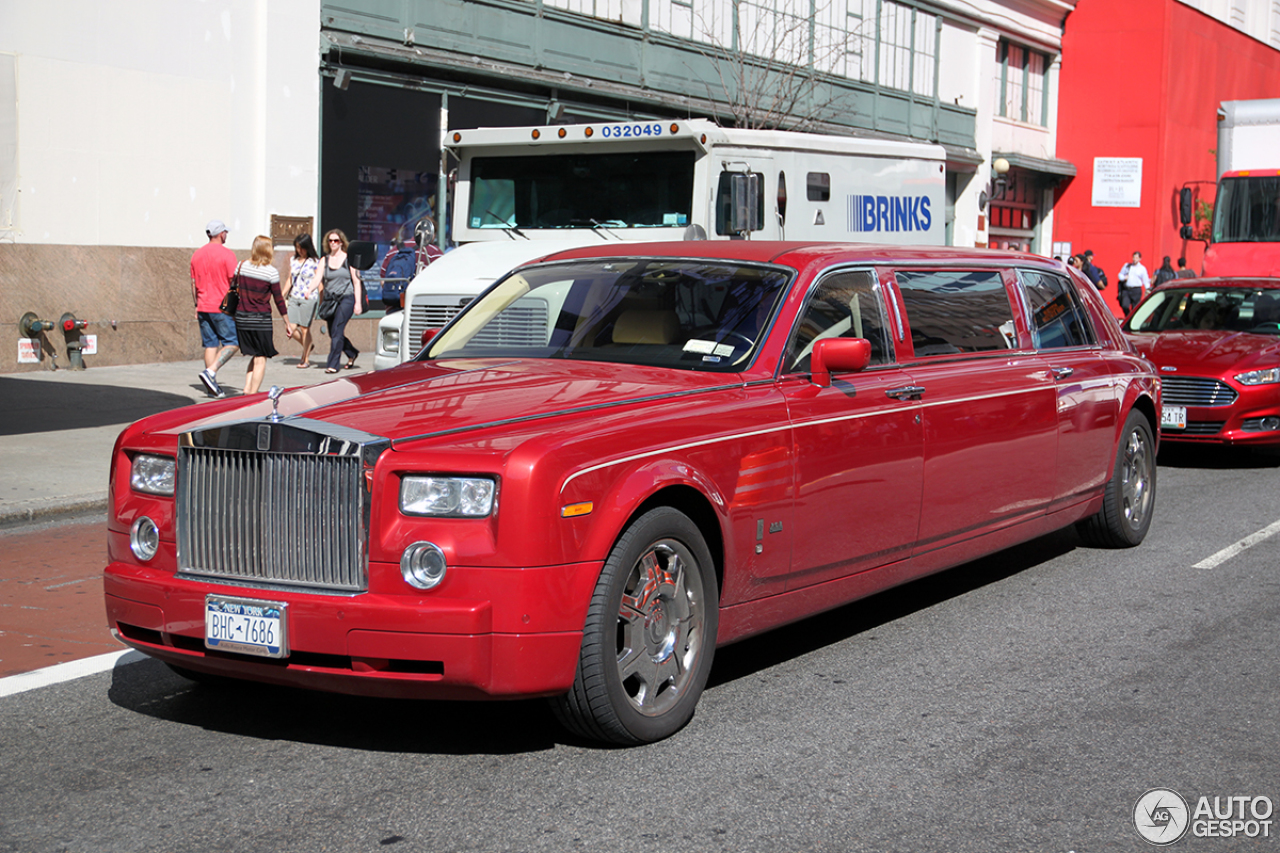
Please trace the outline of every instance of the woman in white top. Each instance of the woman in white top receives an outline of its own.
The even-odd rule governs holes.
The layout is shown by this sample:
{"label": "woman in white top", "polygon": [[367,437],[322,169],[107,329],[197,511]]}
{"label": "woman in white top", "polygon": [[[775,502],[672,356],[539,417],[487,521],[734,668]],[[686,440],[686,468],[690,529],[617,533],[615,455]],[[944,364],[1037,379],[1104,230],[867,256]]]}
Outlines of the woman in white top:
{"label": "woman in white top", "polygon": [[313,349],[313,343],[310,326],[314,320],[319,299],[319,293],[316,286],[316,276],[320,263],[319,257],[310,234],[301,234],[294,239],[295,254],[290,258],[290,280],[285,289],[288,311],[288,319],[295,324],[295,334],[290,336],[302,345],[302,355],[296,368],[303,369],[310,367],[309,359]]}

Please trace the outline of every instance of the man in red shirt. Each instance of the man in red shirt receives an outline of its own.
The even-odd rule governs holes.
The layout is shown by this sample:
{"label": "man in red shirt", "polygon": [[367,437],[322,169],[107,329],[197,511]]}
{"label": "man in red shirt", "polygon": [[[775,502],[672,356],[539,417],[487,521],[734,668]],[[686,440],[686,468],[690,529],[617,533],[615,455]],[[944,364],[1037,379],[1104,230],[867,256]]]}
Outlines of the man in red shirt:
{"label": "man in red shirt", "polygon": [[220,312],[221,304],[228,291],[231,277],[235,274],[237,262],[234,253],[225,246],[228,232],[224,223],[213,219],[206,227],[208,243],[193,254],[190,266],[192,294],[204,349],[205,369],[198,376],[212,397],[226,396],[216,379],[217,370],[236,353],[238,345],[234,318]]}

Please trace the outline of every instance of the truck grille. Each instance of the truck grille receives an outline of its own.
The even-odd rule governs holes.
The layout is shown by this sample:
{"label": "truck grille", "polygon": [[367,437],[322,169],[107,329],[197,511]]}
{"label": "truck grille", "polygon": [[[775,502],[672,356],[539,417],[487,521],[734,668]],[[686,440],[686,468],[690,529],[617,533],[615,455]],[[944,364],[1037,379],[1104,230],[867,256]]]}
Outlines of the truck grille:
{"label": "truck grille", "polygon": [[[529,298],[508,307],[490,321],[470,342],[475,345],[488,346],[542,346],[546,344],[548,324],[546,303],[543,299]],[[447,297],[448,304],[417,302],[409,308],[407,354],[412,355],[420,347],[422,331],[429,328],[440,329],[457,315],[468,300],[464,297]]]}
{"label": "truck grille", "polygon": [[[355,444],[345,443],[346,453],[334,453],[331,444],[320,444],[322,451],[281,452],[285,430],[274,426],[283,439],[271,442],[268,430],[268,451],[245,450],[245,441],[229,441],[232,447],[211,447],[185,440],[178,453],[177,520],[178,556],[180,572],[250,585],[303,587],[328,592],[358,592],[367,589],[367,495],[364,483],[365,460]],[[208,431],[215,441],[222,437],[215,431]]]}
{"label": "truck grille", "polygon": [[1214,379],[1193,377],[1178,377],[1164,376],[1162,380],[1162,403],[1166,405],[1209,407],[1228,406],[1236,400],[1237,393],[1226,383]]}

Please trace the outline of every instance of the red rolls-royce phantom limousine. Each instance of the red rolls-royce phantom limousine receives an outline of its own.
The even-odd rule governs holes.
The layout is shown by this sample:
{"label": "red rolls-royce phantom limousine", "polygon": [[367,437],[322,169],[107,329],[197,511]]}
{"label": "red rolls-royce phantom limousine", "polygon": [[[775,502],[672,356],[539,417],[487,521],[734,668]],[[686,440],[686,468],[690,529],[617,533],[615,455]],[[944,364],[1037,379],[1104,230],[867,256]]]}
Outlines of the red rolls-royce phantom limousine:
{"label": "red rolls-royce phantom limousine", "polygon": [[146,418],[123,431],[114,451],[105,593],[109,623],[120,640],[197,680],[241,679],[363,695],[447,699],[549,697],[561,722],[580,736],[625,744],[665,738],[690,721],[718,647],[1073,524],[1090,545],[1125,548],[1142,542],[1154,513],[1160,385],[1152,365],[1133,350],[1095,291],[1074,270],[1037,256],[979,250],[733,241],[610,245],[559,252],[509,273],[471,303],[404,366],[314,386],[211,402]]}

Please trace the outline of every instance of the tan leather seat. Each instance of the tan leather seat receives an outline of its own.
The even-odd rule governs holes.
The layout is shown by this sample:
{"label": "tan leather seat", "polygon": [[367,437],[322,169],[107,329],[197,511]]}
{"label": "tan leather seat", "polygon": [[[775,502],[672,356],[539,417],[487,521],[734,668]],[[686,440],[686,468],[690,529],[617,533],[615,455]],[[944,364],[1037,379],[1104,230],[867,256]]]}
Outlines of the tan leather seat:
{"label": "tan leather seat", "polygon": [[677,315],[674,311],[662,309],[634,309],[623,312],[615,323],[612,334],[612,341],[616,344],[671,344],[678,340],[680,332],[680,323]]}

